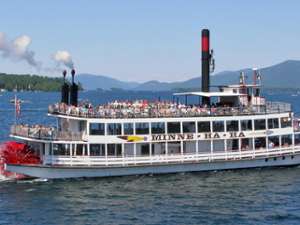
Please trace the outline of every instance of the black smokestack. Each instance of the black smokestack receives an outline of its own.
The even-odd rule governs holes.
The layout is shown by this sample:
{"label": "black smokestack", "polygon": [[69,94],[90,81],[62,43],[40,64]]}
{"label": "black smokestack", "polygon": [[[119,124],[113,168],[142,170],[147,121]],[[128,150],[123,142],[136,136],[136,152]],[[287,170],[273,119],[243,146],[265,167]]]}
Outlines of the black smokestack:
{"label": "black smokestack", "polygon": [[71,72],[72,78],[71,90],[70,97],[70,104],[74,106],[77,106],[78,104],[78,85],[75,83],[74,78],[75,74],[75,70],[73,68]]}
{"label": "black smokestack", "polygon": [[[201,91],[204,92],[209,92],[210,80],[210,47],[209,30],[207,29],[203,29],[202,32],[202,87]],[[202,104],[206,104],[209,105],[210,103],[210,98],[208,97],[202,97]]]}
{"label": "black smokestack", "polygon": [[63,84],[61,90],[61,102],[64,103],[68,105],[69,103],[69,86],[66,82],[66,78],[67,72],[65,69],[63,72]]}

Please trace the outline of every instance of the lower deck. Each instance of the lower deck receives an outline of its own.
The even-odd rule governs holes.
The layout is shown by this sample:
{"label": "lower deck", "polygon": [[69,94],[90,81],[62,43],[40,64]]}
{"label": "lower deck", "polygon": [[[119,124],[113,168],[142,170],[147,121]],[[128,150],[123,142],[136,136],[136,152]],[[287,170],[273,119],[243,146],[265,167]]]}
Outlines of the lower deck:
{"label": "lower deck", "polygon": [[171,163],[161,163],[157,165],[151,164],[146,164],[119,166],[118,165],[112,166],[63,166],[41,165],[14,165],[10,164],[6,165],[6,170],[27,175],[31,177],[45,178],[48,179],[68,178],[91,177],[101,177],[124,176],[132,175],[155,174],[161,174],[185,172],[215,171],[220,170],[242,169],[262,167],[295,166],[300,164],[300,158],[299,149],[293,153],[284,153],[280,155],[277,154],[272,156],[258,156],[253,158],[250,155],[242,159],[218,160],[214,159],[213,161],[199,162],[193,161],[182,163],[183,162]]}
{"label": "lower deck", "polygon": [[43,155],[43,164],[46,165],[77,166],[101,166],[105,167],[116,166],[144,165],[157,165],[164,164],[181,163],[204,162],[224,161],[233,160],[255,159],[257,158],[280,157],[286,155],[300,154],[300,146],[288,146],[290,147],[265,148],[261,149],[230,151],[203,153],[189,153],[169,154],[165,154],[146,156],[127,156],[119,157],[107,156],[103,157],[95,156],[77,156],[71,155],[67,156],[61,155]]}

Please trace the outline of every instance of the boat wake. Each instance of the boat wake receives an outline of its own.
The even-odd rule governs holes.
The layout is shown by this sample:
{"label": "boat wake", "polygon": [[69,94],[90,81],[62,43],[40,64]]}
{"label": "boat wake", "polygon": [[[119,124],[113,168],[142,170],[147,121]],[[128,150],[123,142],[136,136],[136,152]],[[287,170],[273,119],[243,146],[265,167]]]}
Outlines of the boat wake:
{"label": "boat wake", "polygon": [[23,143],[13,142],[14,141],[11,141],[0,144],[0,181],[5,181],[19,179],[23,179],[28,178],[28,177],[22,174],[13,173],[6,170],[5,169],[5,164],[39,164],[40,162],[40,158],[34,154],[34,153],[30,148],[29,146]]}

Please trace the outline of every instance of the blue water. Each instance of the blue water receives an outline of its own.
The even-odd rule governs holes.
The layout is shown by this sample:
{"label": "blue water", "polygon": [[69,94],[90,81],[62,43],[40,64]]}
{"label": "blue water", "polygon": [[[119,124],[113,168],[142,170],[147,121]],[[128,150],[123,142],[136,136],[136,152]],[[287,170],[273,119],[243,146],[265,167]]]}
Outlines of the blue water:
{"label": "blue water", "polygon": [[[0,224],[102,224],[296,224],[300,224],[300,168],[294,167],[292,168],[257,169],[248,170],[177,174],[171,175],[137,176],[115,178],[63,180],[4,181],[0,182]],[[59,93],[18,93],[18,97],[26,101],[22,106],[22,112],[19,122],[28,123],[55,124],[55,119],[46,117],[48,104],[58,101]],[[150,93],[117,93],[85,92],[80,95],[80,99],[90,99],[95,103],[100,103],[115,99],[158,99],[172,99],[169,93],[159,93],[154,95]],[[0,118],[1,124],[0,141],[9,140],[9,126],[14,123],[14,106],[8,101],[14,97],[14,93],[3,93],[0,97]],[[295,112],[300,115],[300,96],[295,97],[290,94],[277,93],[268,95],[269,99],[293,103]]]}

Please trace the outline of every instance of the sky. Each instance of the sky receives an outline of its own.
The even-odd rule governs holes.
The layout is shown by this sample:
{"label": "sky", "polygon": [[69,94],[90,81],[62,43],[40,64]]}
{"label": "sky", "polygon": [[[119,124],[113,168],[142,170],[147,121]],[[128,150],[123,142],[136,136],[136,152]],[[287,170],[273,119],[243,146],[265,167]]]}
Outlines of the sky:
{"label": "sky", "polygon": [[[65,50],[70,52],[77,72],[104,75],[126,81],[146,81],[150,80],[171,81],[179,81],[193,78],[201,74],[201,56],[200,47],[201,29],[206,28],[210,29],[211,41],[211,46],[214,50],[214,54],[216,65],[215,73],[223,71],[255,67],[259,68],[269,66],[290,59],[300,59],[300,1],[294,0],[283,1],[277,0],[253,0],[249,1],[227,0],[222,1],[212,0],[153,0],[149,1],[139,0],[75,0],[53,0],[49,1],[31,0],[22,1],[11,0],[1,2],[0,25],[0,32],[4,32],[7,38],[12,40],[22,35],[28,35],[31,39],[29,49],[35,53],[34,57],[48,68],[57,67],[52,57],[57,50]],[[0,57],[0,72],[11,73],[22,73],[39,74],[51,76],[60,76],[59,71],[43,70],[38,71],[23,60],[10,59],[9,57]]]}

